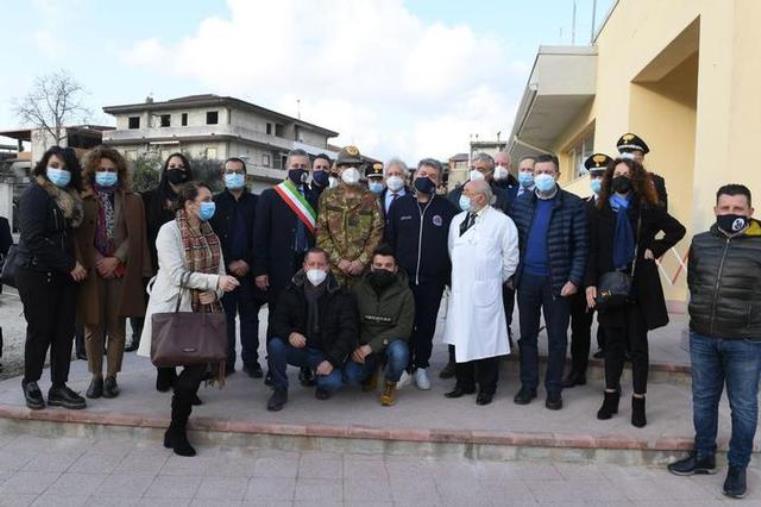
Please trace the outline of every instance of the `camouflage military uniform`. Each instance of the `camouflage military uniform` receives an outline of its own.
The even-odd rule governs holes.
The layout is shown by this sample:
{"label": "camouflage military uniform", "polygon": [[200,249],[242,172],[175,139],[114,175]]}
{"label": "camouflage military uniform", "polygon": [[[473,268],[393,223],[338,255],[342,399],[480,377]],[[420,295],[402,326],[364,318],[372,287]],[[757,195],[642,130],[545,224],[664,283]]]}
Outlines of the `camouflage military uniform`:
{"label": "camouflage military uniform", "polygon": [[342,285],[351,285],[354,278],[346,274],[337,267],[342,258],[351,262],[357,260],[367,267],[372,259],[372,254],[381,242],[383,233],[383,221],[377,197],[365,188],[341,184],[335,188],[324,191],[320,198],[317,226],[317,245],[328,253],[332,272]]}

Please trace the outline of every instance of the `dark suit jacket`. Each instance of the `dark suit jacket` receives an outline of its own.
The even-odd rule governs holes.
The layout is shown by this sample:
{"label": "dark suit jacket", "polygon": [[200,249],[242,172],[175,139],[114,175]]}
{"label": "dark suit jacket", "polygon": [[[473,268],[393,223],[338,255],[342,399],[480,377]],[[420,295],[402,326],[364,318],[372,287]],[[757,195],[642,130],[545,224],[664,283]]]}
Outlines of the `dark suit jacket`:
{"label": "dark suit jacket", "polygon": [[9,223],[7,219],[3,217],[0,217],[0,256],[7,255],[9,248],[13,244],[13,240]]}

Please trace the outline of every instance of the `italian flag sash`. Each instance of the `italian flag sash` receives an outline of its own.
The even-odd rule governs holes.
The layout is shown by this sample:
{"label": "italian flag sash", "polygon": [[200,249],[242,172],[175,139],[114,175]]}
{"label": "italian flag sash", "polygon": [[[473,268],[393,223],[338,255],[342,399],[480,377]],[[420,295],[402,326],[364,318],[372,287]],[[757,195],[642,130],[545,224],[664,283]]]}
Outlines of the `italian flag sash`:
{"label": "italian flag sash", "polygon": [[275,192],[280,196],[289,207],[304,224],[307,228],[313,235],[316,225],[316,214],[314,210],[306,199],[301,193],[290,179],[287,179],[274,187]]}

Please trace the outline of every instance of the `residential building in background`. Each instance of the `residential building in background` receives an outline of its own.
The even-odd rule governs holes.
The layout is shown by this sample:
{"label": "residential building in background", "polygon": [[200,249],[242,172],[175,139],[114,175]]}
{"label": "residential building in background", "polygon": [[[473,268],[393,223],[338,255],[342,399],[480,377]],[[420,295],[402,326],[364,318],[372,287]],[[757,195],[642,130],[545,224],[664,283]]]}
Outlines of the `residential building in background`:
{"label": "residential building in background", "polygon": [[470,159],[468,153],[459,153],[449,158],[448,163],[447,191],[451,191],[463,182],[468,179],[470,167],[469,163]]}

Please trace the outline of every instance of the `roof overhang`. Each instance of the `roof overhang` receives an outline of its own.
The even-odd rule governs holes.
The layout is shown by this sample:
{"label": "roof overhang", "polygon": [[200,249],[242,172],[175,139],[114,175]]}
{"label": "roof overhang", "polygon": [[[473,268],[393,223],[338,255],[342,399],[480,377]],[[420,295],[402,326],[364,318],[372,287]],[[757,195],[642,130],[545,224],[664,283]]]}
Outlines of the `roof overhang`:
{"label": "roof overhang", "polygon": [[516,116],[508,143],[508,150],[514,160],[526,155],[533,155],[550,151],[560,136],[594,97],[596,85],[597,49],[593,46],[540,46]]}

